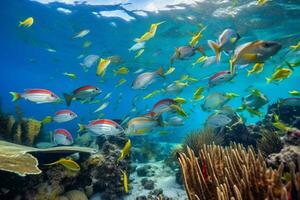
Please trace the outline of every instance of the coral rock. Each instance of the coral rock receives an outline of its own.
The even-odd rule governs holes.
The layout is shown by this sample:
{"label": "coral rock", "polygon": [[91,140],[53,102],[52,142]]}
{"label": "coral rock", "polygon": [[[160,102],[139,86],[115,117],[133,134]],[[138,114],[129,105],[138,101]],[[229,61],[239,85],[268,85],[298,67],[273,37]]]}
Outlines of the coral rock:
{"label": "coral rock", "polygon": [[72,190],[67,192],[66,191],[65,195],[68,199],[69,200],[88,200],[88,199],[84,192],[77,190]]}

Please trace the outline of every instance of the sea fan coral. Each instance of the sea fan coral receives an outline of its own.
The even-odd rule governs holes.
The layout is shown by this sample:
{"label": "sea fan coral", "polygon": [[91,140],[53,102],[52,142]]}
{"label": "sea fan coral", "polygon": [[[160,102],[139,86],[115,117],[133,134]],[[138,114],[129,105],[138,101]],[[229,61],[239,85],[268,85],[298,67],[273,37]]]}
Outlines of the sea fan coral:
{"label": "sea fan coral", "polygon": [[187,135],[183,142],[183,149],[186,154],[187,152],[187,147],[191,148],[195,153],[197,156],[198,154],[199,149],[202,149],[205,144],[211,144],[222,145],[223,143],[223,139],[222,135],[217,134],[216,135],[212,129],[204,129],[196,131],[195,131]]}
{"label": "sea fan coral", "polygon": [[277,171],[270,168],[267,168],[265,160],[261,154],[255,154],[254,150],[250,148],[246,149],[240,145],[234,145],[225,148],[217,145],[204,145],[203,148],[199,150],[200,158],[196,157],[193,151],[189,148],[187,148],[188,154],[180,153],[179,152],[178,157],[183,175],[184,183],[188,196],[189,200],[255,200],[253,199],[263,200],[267,199],[272,200],[285,200],[289,199],[289,195],[293,199],[299,199],[300,172],[295,173],[295,168],[290,168],[293,179],[286,184],[284,184],[281,179],[284,166],[281,164]]}

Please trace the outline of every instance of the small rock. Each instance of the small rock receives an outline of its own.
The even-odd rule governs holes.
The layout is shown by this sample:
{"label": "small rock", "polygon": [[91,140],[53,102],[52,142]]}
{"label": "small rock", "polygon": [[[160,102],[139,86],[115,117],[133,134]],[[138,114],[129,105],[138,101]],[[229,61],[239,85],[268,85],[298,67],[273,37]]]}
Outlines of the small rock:
{"label": "small rock", "polygon": [[136,169],[137,173],[137,175],[141,177],[148,176],[149,170],[150,172],[151,166],[149,165],[145,165],[141,167],[139,167]]}
{"label": "small rock", "polygon": [[144,189],[150,190],[154,189],[154,181],[146,178],[144,178],[141,180],[142,186],[143,184]]}
{"label": "small rock", "polygon": [[140,196],[135,199],[137,200],[147,200],[147,197],[145,196]]}

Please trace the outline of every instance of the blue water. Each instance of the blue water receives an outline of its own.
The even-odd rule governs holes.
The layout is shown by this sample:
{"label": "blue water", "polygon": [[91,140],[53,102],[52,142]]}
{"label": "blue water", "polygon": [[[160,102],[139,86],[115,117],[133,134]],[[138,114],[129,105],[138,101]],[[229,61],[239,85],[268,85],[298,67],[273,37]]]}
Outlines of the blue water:
{"label": "blue water", "polygon": [[[214,55],[207,43],[208,39],[216,40],[225,28],[235,29],[242,37],[237,44],[241,44],[258,39],[280,41],[283,46],[280,52],[266,62],[265,70],[260,74],[247,77],[247,70],[239,70],[233,81],[204,92],[205,96],[214,91],[223,92],[233,92],[241,95],[228,104],[235,108],[241,105],[241,97],[249,94],[244,90],[251,85],[260,90],[270,99],[270,103],[275,102],[280,98],[290,97],[288,90],[299,90],[299,82],[300,74],[297,68],[289,78],[277,84],[267,84],[264,77],[271,76],[273,69],[287,59],[293,59],[300,56],[296,53],[288,54],[289,58],[285,55],[290,45],[294,45],[299,41],[300,31],[300,5],[299,1],[274,0],[263,6],[256,5],[254,1],[238,1],[237,6],[232,6],[232,1],[209,1],[194,3],[190,1],[177,1],[178,5],[160,7],[163,1],[144,1],[130,0],[128,4],[115,1],[89,1],[76,4],[52,1],[48,3],[25,0],[2,0],[0,10],[1,27],[0,36],[0,56],[1,68],[0,91],[3,110],[8,113],[14,113],[16,104],[20,106],[25,117],[33,117],[41,121],[46,115],[53,115],[55,111],[67,108],[65,104],[36,104],[23,100],[13,103],[9,91],[21,92],[29,88],[43,88],[51,90],[62,98],[62,92],[70,92],[83,85],[94,85],[100,87],[103,93],[95,99],[102,99],[107,93],[112,92],[109,105],[103,112],[108,119],[122,119],[127,116],[132,108],[132,99],[137,96],[142,97],[155,90],[166,86],[186,73],[200,80],[185,89],[179,96],[190,100],[196,87],[201,86],[207,86],[207,77],[219,71],[229,68],[229,57],[223,54],[221,64],[203,68],[199,65],[193,68],[191,64],[201,55],[198,54],[188,61],[175,61],[176,71],[164,79],[159,79],[145,90],[132,90],[131,85],[136,76],[133,72],[141,68],[151,72],[162,65],[166,71],[169,66],[169,60],[176,47],[188,44],[193,33],[199,30],[197,24],[201,23],[207,26],[199,43],[204,46],[207,55]],[[158,136],[160,141],[179,142],[189,131],[201,128],[206,118],[210,113],[201,110],[202,101],[199,101],[193,109],[191,103],[184,104],[183,107],[189,115],[183,127],[165,128],[170,131],[170,135],[160,136],[154,133],[150,134]],[[120,66],[126,65],[130,71],[128,75],[113,76],[112,70],[119,67],[111,63],[102,82],[96,75],[96,66],[92,67],[88,72],[84,72],[80,64],[83,60],[76,58],[82,54],[86,56],[92,54],[98,55],[103,58],[110,56],[120,56],[124,62]],[[77,101],[72,103],[70,109],[76,112],[79,117],[71,122],[61,124],[53,123],[45,125],[45,132],[60,128],[66,128],[76,136],[77,123],[84,123],[97,118],[98,114],[92,113],[100,104],[81,104]],[[139,37],[148,30],[149,26],[160,21],[167,21],[158,28],[156,36],[147,42],[145,51],[140,58],[134,59],[135,54],[127,50],[134,44],[133,39]],[[147,113],[159,99],[176,96],[162,93],[150,99],[138,101],[137,110],[142,114]],[[122,10],[135,19],[128,21],[118,17],[97,17],[91,12],[109,11]],[[31,28],[18,27],[18,22],[32,16],[36,20]],[[89,29],[90,33],[83,38],[71,39],[74,35],[84,29]],[[242,114],[247,118],[247,123],[253,123],[261,119],[257,117],[252,117],[246,112]],[[61,74],[65,72],[74,73],[79,77],[74,81]],[[122,78],[126,78],[127,82],[119,88],[115,88],[115,84]],[[141,16],[134,13],[133,9],[144,10],[147,16]],[[57,11],[59,7],[68,9],[72,12],[68,14]],[[81,47],[86,40],[92,41],[92,45],[87,48]],[[55,49],[55,53],[47,51],[48,48]],[[267,106],[260,110],[265,114]],[[122,93],[122,98],[117,104],[120,93]],[[131,118],[139,115],[132,113]]]}

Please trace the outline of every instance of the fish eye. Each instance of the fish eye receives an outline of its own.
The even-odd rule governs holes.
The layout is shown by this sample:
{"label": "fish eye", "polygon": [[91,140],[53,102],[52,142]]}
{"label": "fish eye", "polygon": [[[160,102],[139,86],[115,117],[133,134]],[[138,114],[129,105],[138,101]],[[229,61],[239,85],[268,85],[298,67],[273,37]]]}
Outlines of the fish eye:
{"label": "fish eye", "polygon": [[263,48],[268,48],[274,45],[271,43],[265,42],[267,43],[264,43],[262,44]]}

